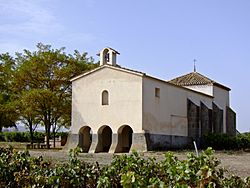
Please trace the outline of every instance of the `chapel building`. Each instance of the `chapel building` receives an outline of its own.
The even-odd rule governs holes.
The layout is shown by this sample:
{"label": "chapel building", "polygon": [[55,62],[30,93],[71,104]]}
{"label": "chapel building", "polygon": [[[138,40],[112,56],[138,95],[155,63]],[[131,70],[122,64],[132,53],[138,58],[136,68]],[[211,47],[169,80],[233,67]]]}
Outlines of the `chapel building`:
{"label": "chapel building", "polygon": [[168,81],[150,76],[145,73],[121,67],[116,63],[118,52],[111,48],[104,48],[100,53],[100,66],[88,72],[82,74],[72,79],[72,122],[66,148],[70,149],[78,146],[82,148],[84,152],[88,152],[92,153],[103,152],[117,153],[122,152],[128,152],[135,148],[138,151],[162,150],[175,149],[184,149],[192,146],[192,142],[196,141],[199,146],[201,137],[209,133],[225,133],[232,136],[236,135],[236,113],[231,109],[229,95],[231,89],[195,71]]}

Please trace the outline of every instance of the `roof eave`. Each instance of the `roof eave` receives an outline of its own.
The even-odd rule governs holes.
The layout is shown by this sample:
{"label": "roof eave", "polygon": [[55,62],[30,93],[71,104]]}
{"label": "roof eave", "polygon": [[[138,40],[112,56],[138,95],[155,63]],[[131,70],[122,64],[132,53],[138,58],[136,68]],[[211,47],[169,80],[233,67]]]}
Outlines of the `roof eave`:
{"label": "roof eave", "polygon": [[120,67],[114,66],[106,64],[101,66],[100,66],[94,69],[79,75],[69,80],[72,82],[83,77],[88,75],[99,70],[107,67],[108,68],[109,68],[120,71],[129,73],[135,75],[142,76],[146,74],[141,72],[130,70],[131,69],[127,69]]}
{"label": "roof eave", "polygon": [[193,90],[183,86],[174,84],[175,83],[169,83],[171,82],[167,81],[157,78],[147,75],[145,75],[145,77],[159,81],[172,86],[175,87],[182,89],[187,90],[194,93],[200,94],[207,97],[211,98],[215,98],[212,96],[198,91]]}
{"label": "roof eave", "polygon": [[230,88],[216,82],[212,84],[214,85],[228,91],[232,91],[231,90]]}

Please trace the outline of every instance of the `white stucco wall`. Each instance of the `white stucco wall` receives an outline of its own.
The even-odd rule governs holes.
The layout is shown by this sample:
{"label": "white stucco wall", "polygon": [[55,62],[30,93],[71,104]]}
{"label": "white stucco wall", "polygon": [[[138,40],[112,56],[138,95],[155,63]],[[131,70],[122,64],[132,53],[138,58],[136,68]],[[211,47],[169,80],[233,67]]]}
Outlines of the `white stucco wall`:
{"label": "white stucco wall", "polygon": [[[105,67],[101,69],[83,77],[73,81],[72,86],[72,121],[71,132],[74,134],[78,134],[80,128],[84,126],[89,126],[94,134],[96,134],[101,126],[107,125],[111,128],[113,133],[117,133],[120,126],[125,125],[129,125],[133,130],[133,132],[142,132],[142,78],[140,75],[136,75],[125,72],[114,70],[108,67]],[[109,93],[109,105],[101,105],[101,93],[106,89]]]}
{"label": "white stucco wall", "polygon": [[230,106],[229,97],[229,91],[219,87],[215,86],[213,86],[213,91],[214,101],[217,106],[223,110],[223,132],[226,133],[226,106]]}
{"label": "white stucco wall", "polygon": [[189,86],[183,86],[189,89],[203,93],[208,95],[213,96],[213,85],[193,85]]}
{"label": "white stucco wall", "polygon": [[[112,130],[113,133],[117,133],[118,129],[123,125],[128,125],[132,128],[134,133],[150,132],[156,134],[163,134],[181,136],[187,136],[188,132],[187,121],[187,98],[199,106],[202,101],[208,108],[212,109],[213,100],[220,108],[224,110],[223,129],[226,130],[226,106],[229,106],[229,92],[217,86],[200,86],[196,88],[182,88],[148,76],[144,76],[137,74],[133,74],[108,67],[104,67],[80,78],[73,81],[72,86],[72,120],[71,133],[78,134],[80,128],[84,126],[89,126],[94,134],[98,133],[98,129],[104,125],[108,125]],[[109,91],[109,105],[101,105],[101,95],[104,90]],[[160,88],[160,97],[155,97],[155,88]],[[215,97],[208,97],[212,94]],[[198,92],[209,94],[205,95]],[[192,91],[197,89],[199,91]]]}
{"label": "white stucco wall", "polygon": [[[205,104],[210,108],[212,108],[212,102],[213,98],[187,89],[175,86],[159,80],[148,77],[144,77],[143,82],[143,128],[146,132],[148,131],[155,134],[163,134],[181,136],[188,136],[187,108],[187,99],[191,100],[199,106],[201,101]],[[160,98],[155,97],[155,88],[160,88]]]}

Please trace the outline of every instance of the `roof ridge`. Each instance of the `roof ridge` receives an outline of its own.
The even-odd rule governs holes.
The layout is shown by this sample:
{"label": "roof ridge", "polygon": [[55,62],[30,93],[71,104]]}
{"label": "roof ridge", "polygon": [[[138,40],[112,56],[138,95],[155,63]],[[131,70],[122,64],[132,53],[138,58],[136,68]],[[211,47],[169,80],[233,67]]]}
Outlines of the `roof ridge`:
{"label": "roof ridge", "polygon": [[229,90],[231,89],[211,79],[196,71],[194,72],[193,72],[186,74],[182,76],[177,77],[169,81],[169,83],[170,83],[181,86],[185,86],[200,85],[215,85],[224,89]]}
{"label": "roof ridge", "polygon": [[191,72],[186,74],[182,76],[177,77],[169,81],[169,82],[174,84],[183,86],[194,85],[209,85],[217,82],[215,82],[215,81],[205,76],[200,73],[195,71],[196,72]]}
{"label": "roof ridge", "polygon": [[214,83],[217,83],[215,81],[202,74],[198,72],[192,72],[195,73],[204,78]]}
{"label": "roof ridge", "polygon": [[142,75],[146,75],[146,73],[130,69],[124,68],[117,64],[116,66],[111,65],[107,64],[103,65],[97,67],[93,69],[83,73],[70,79],[71,82],[80,78],[94,72],[106,67],[108,67],[112,69],[120,70],[126,72],[130,72],[131,74]]}

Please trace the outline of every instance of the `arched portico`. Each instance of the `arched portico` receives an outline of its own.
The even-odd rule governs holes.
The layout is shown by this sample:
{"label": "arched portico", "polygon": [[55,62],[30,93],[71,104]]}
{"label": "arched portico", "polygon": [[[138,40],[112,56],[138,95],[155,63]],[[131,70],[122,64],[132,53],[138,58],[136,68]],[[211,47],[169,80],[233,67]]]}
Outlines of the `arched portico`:
{"label": "arched portico", "polygon": [[105,125],[101,127],[100,127],[98,131],[98,143],[95,151],[96,153],[99,152],[108,152],[112,143],[112,131],[110,127],[106,125]]}
{"label": "arched portico", "polygon": [[131,127],[127,125],[125,125],[121,126],[118,130],[118,143],[115,150],[115,153],[129,152],[132,144],[132,141],[133,131]]}
{"label": "arched portico", "polygon": [[78,144],[81,149],[82,147],[83,152],[88,152],[90,148],[92,140],[91,128],[88,126],[83,126],[79,131],[79,144]]}

